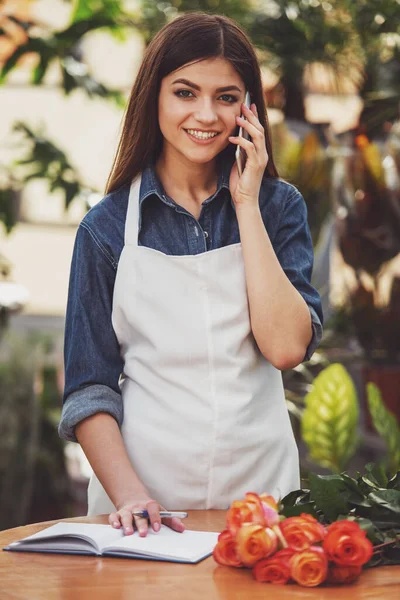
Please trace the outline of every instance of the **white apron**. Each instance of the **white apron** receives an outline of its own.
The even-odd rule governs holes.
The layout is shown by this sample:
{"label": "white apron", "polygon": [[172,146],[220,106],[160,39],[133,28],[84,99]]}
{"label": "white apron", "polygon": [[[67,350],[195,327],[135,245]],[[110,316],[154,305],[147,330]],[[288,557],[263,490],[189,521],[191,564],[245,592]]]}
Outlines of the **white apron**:
{"label": "white apron", "polygon": [[[281,373],[268,362],[259,351],[251,331],[243,257],[240,243],[194,255],[171,256],[138,244],[140,176],[131,185],[125,228],[125,244],[120,257],[114,289],[112,321],[124,361],[124,378],[121,384],[124,412],[122,434],[133,468],[153,498],[167,509],[227,509],[233,500],[243,498],[246,492],[268,493],[280,498],[300,486],[298,453],[285,402]],[[88,487],[88,516],[116,510],[94,474]]]}

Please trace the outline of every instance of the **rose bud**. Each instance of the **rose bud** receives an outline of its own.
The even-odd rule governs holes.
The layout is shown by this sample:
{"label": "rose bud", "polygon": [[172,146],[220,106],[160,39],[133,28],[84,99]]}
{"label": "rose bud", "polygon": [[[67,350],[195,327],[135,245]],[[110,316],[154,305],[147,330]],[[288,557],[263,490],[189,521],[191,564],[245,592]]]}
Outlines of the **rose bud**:
{"label": "rose bud", "polygon": [[329,559],[339,566],[362,566],[372,558],[373,546],[366,536],[366,532],[361,529],[357,523],[345,520],[338,521],[330,525],[323,543],[323,547]]}
{"label": "rose bud", "polygon": [[291,569],[291,577],[299,584],[306,587],[314,587],[319,585],[326,579],[328,568],[328,560],[322,548],[317,546],[312,546],[309,548],[301,552],[295,552],[290,561]]}
{"label": "rose bud", "polygon": [[256,563],[253,569],[253,574],[256,580],[260,582],[266,582],[283,585],[287,583],[290,577],[290,560],[294,553],[294,551],[288,548],[276,552],[272,557],[262,559]]}
{"label": "rose bud", "polygon": [[281,531],[289,547],[297,551],[301,551],[306,549],[318,542],[323,540],[326,534],[326,529],[313,517],[307,514],[303,514],[298,517],[289,517],[283,520],[280,524]]}
{"label": "rose bud", "polygon": [[327,580],[328,583],[345,584],[351,583],[357,579],[361,573],[363,567],[357,566],[343,566],[331,565],[329,568]]}
{"label": "rose bud", "polygon": [[234,538],[229,530],[224,530],[218,537],[217,543],[213,551],[213,556],[216,562],[222,565],[238,567],[243,566],[238,556],[236,543]]}
{"label": "rose bud", "polygon": [[277,550],[278,540],[276,534],[270,529],[258,524],[244,524],[239,530],[236,535],[236,540],[239,558],[245,566],[251,567],[259,560],[269,556]]}

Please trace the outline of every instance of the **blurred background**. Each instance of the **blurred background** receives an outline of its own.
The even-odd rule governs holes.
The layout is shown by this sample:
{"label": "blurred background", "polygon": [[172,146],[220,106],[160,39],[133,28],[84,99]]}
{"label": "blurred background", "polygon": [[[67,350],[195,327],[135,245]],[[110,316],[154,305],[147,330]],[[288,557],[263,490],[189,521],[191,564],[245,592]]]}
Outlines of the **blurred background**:
{"label": "blurred background", "polygon": [[314,283],[321,294],[325,319],[324,339],[311,361],[283,374],[288,407],[301,453],[301,466],[304,479],[310,470],[325,473],[362,470],[372,460],[392,474],[400,468],[400,0],[177,0],[160,2],[147,0],[2,0],[0,8],[0,529],[46,520],[86,514],[86,489],[91,470],[78,444],[61,441],[57,433],[63,386],[63,333],[70,263],[76,230],[84,214],[101,199],[117,145],[125,104],[147,43],[164,24],[184,11],[203,10],[231,16],[246,30],[257,49],[261,65],[276,162],[281,176],[298,187],[306,200],[315,251]]}

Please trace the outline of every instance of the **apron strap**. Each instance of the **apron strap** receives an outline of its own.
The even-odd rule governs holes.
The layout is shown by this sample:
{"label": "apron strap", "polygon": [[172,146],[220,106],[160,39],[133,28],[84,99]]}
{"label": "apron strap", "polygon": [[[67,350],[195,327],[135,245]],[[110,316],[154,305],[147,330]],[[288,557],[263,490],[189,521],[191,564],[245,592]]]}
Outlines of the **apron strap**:
{"label": "apron strap", "polygon": [[132,181],[130,189],[125,226],[125,245],[138,246],[139,222],[139,202],[141,182],[141,173]]}

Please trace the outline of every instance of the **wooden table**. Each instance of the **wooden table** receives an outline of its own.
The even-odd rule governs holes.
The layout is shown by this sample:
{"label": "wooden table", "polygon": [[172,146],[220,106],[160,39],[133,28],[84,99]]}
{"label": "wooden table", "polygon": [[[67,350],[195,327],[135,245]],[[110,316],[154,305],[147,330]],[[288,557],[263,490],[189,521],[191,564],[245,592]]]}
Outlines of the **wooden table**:
{"label": "wooden table", "polygon": [[[302,588],[294,584],[283,586],[259,583],[254,580],[250,571],[218,566],[211,557],[195,565],[190,565],[118,558],[104,558],[81,556],[5,552],[0,550],[0,600],[133,600],[137,598],[141,600],[255,600],[268,598],[272,600],[291,599],[345,600],[349,599],[400,600],[400,566],[375,568],[364,572],[357,583],[349,586],[309,588]],[[225,511],[192,511],[185,521],[187,528],[198,530],[221,531],[224,527]],[[52,521],[12,529],[0,532],[0,548],[56,523]],[[64,520],[89,523],[107,523],[107,515],[92,518],[84,517]]]}

